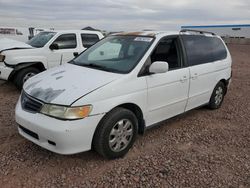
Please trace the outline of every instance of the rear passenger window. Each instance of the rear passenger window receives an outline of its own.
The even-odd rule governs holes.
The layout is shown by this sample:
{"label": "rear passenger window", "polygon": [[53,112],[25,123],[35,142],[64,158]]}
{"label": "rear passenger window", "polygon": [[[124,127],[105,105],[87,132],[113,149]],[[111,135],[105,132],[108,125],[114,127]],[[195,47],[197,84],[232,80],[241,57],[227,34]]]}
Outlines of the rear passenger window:
{"label": "rear passenger window", "polygon": [[99,41],[99,39],[98,35],[94,34],[81,34],[82,43],[83,47],[88,48],[90,47],[94,44]]}
{"label": "rear passenger window", "polygon": [[58,45],[59,49],[73,49],[77,47],[76,36],[75,34],[63,34],[59,36],[53,43],[59,44]]}
{"label": "rear passenger window", "polygon": [[227,57],[227,53],[226,49],[224,45],[220,39],[216,37],[201,36],[193,35],[183,35],[182,37],[187,54],[188,61],[189,65],[197,65],[216,61],[225,59]]}

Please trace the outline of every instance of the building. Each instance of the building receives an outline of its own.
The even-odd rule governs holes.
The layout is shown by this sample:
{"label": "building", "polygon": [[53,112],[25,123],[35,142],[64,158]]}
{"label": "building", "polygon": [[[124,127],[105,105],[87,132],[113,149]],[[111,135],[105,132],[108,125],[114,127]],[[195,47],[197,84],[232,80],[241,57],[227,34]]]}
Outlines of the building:
{"label": "building", "polygon": [[53,30],[53,28],[49,29],[41,28],[37,28],[29,27],[31,28],[19,27],[8,27],[0,26],[0,39],[5,38],[7,38],[19,41],[26,42],[30,39],[35,35],[42,31],[46,31]]}
{"label": "building", "polygon": [[212,32],[224,38],[249,38],[250,40],[250,24],[246,24],[244,25],[213,25],[195,26],[182,26],[181,29],[187,29],[194,30],[207,31]]}

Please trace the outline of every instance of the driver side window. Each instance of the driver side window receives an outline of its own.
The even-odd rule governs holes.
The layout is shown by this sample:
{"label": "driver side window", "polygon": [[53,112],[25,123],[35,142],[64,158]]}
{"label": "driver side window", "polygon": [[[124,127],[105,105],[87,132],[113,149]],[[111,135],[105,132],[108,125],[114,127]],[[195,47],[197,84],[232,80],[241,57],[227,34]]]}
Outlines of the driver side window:
{"label": "driver side window", "polygon": [[59,36],[53,43],[53,44],[57,44],[58,45],[58,49],[73,49],[77,47],[76,35],[74,34],[63,34]]}
{"label": "driver side window", "polygon": [[178,50],[178,45],[177,38],[166,38],[161,40],[154,50],[151,56],[150,55],[151,63],[153,63],[157,61],[163,61],[168,63],[169,65],[169,70],[171,70],[181,68],[181,64],[180,57]]}

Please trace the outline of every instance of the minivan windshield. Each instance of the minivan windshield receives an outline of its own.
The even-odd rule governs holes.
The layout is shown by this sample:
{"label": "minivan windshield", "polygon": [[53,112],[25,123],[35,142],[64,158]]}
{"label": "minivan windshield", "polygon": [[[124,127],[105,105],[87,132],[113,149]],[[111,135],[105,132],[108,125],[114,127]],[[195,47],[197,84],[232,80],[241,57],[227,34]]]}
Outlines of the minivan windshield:
{"label": "minivan windshield", "polygon": [[44,47],[44,45],[57,33],[55,32],[40,32],[39,34],[35,35],[32,39],[27,42],[27,44],[31,45],[33,47],[39,48]]}
{"label": "minivan windshield", "polygon": [[143,56],[148,48],[152,44],[154,37],[134,36],[109,36],[97,43],[93,46],[88,49],[83,53],[72,61],[72,63],[78,65],[110,72],[121,73],[129,73],[137,64]]}

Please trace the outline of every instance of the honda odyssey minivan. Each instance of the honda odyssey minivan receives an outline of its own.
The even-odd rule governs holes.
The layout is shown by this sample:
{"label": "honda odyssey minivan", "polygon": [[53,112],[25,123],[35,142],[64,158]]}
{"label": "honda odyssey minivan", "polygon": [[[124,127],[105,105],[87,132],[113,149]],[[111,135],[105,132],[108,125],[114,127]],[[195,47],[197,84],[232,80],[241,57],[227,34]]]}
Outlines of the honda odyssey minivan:
{"label": "honda odyssey minivan", "polygon": [[138,134],[142,134],[145,130],[162,121],[200,106],[206,105],[212,109],[217,109],[221,106],[229,85],[231,77],[231,68],[232,62],[230,54],[226,46],[220,37],[212,33],[187,30],[179,32],[158,32],[154,31],[121,33],[108,36],[91,47],[70,62],[59,67],[48,70],[33,77],[26,82],[16,107],[16,120],[20,134],[36,144],[51,151],[61,154],[73,154],[93,149],[106,158],[112,159],[124,156],[132,146]]}

